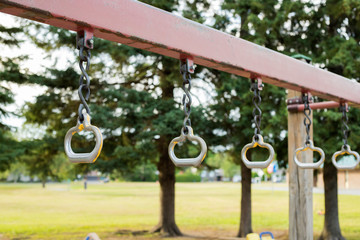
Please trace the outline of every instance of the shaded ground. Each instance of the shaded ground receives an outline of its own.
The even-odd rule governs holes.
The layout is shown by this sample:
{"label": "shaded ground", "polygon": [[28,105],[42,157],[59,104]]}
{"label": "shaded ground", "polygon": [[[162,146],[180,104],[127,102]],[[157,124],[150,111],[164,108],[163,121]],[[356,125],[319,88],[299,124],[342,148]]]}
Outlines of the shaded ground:
{"label": "shaded ground", "polygon": [[[237,233],[230,233],[226,231],[213,231],[212,229],[204,230],[205,229],[192,232],[188,232],[182,237],[170,238],[156,234],[151,234],[146,230],[133,231],[129,230],[119,230],[111,234],[107,233],[99,234],[102,240],[131,240],[135,239],[144,240],[200,240],[206,239],[213,240],[245,240],[245,238],[237,238],[233,236]],[[56,234],[51,237],[45,239],[84,239],[84,236],[74,237],[74,235],[69,236],[66,234]],[[272,231],[272,232],[277,240],[283,240],[287,239],[287,235],[286,231]],[[8,238],[0,236],[0,240],[19,240],[34,239],[30,236],[20,236],[13,238]]]}

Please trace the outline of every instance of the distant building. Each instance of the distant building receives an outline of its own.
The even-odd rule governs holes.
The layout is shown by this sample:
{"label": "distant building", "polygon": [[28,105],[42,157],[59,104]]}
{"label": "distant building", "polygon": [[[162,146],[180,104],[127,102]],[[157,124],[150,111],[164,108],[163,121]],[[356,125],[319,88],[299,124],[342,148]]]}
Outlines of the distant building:
{"label": "distant building", "polygon": [[208,182],[223,181],[224,175],[224,170],[222,169],[217,169],[209,171],[207,170],[203,170],[200,175],[201,177],[201,182]]}

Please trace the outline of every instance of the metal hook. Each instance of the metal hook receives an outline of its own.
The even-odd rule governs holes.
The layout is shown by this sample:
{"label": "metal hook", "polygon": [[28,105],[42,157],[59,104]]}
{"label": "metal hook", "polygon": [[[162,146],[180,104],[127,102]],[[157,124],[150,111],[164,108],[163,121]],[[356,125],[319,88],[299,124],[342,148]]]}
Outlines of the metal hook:
{"label": "metal hook", "polygon": [[[90,119],[91,121],[90,115],[85,112],[83,113],[84,119],[82,123],[79,119],[76,126],[68,130],[64,140],[64,146],[65,152],[67,156],[72,163],[91,163],[95,162],[98,157],[99,156],[102,149],[103,143],[103,139],[100,129],[95,126],[91,125]],[[93,132],[95,136],[96,144],[92,152],[88,153],[74,153],[71,146],[71,142],[73,135],[82,131],[84,130]]]}
{"label": "metal hook", "polygon": [[[275,153],[273,147],[269,144],[264,142],[263,139],[262,135],[258,134],[253,136],[252,142],[244,146],[241,152],[241,156],[242,160],[248,169],[249,168],[265,168],[269,166],[269,165],[272,161],[275,155]],[[265,161],[261,161],[253,162],[248,160],[246,156],[247,151],[252,148],[256,148],[258,146],[267,149],[269,152],[269,156]]]}
{"label": "metal hook", "polygon": [[[360,161],[360,157],[358,153],[354,151],[352,151],[349,145],[343,145],[340,151],[335,152],[332,156],[332,162],[337,169],[341,169],[348,170],[354,169],[359,163]],[[337,157],[345,154],[352,155],[355,157],[355,161],[356,160],[354,165],[340,165],[336,160]]]}
{"label": "metal hook", "polygon": [[[314,169],[319,168],[324,161],[325,159],[325,154],[321,148],[317,147],[315,147],[312,141],[313,140],[308,140],[304,147],[299,148],[295,150],[294,156],[293,158],[296,165],[301,168],[306,169]],[[315,151],[319,153],[320,155],[320,160],[314,163],[306,163],[300,162],[297,158],[297,154],[301,152],[307,151],[308,150]]]}
{"label": "metal hook", "polygon": [[[170,143],[168,149],[168,153],[170,158],[175,165],[179,167],[192,166],[199,166],[206,156],[207,152],[207,146],[205,142],[201,137],[195,136],[193,134],[193,129],[189,126],[187,126],[187,132],[185,135],[185,129],[183,128],[180,136],[173,139]],[[180,142],[185,142],[186,140],[193,141],[195,141],[199,143],[201,150],[200,154],[197,157],[193,158],[177,158],[174,151],[175,146]]]}

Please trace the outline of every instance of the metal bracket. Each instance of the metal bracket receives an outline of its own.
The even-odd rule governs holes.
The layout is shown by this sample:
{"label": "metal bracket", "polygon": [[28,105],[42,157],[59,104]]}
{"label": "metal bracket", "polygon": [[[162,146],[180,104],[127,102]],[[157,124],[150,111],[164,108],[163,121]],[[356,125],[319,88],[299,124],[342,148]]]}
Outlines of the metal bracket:
{"label": "metal bracket", "polygon": [[[304,106],[301,98],[293,98],[287,100],[287,108],[289,112],[301,112],[304,110]],[[325,102],[321,102],[313,103],[309,104],[311,109],[313,110],[320,109],[325,109],[338,108],[340,107],[340,103],[333,101],[323,101]],[[347,106],[347,110],[348,112],[348,108]]]}
{"label": "metal bracket", "polygon": [[340,104],[339,105],[341,111],[344,106],[347,113],[348,111],[349,113],[349,107],[347,102],[343,102]]}
{"label": "metal bracket", "polygon": [[313,103],[313,98],[311,93],[309,92],[303,92],[302,95],[302,103],[304,103],[304,99],[307,99],[307,102],[310,103],[308,104]]}
{"label": "metal bracket", "polygon": [[93,37],[93,30],[91,29],[85,29],[77,32],[76,43],[77,50],[78,48],[79,50],[82,46],[89,49],[93,49],[94,42]]}
{"label": "metal bracket", "polygon": [[261,78],[259,77],[253,77],[255,78],[251,78],[251,89],[254,89],[254,87],[258,87],[256,88],[260,91],[263,90],[264,85]]}
{"label": "metal bracket", "polygon": [[184,73],[188,73],[193,74],[194,72],[194,62],[193,60],[189,58],[184,58],[186,59],[181,59],[180,73],[181,71],[182,75]]}
{"label": "metal bracket", "polygon": [[292,105],[304,104],[303,103],[303,101],[301,97],[294,97],[296,98],[291,98],[286,100],[286,102],[287,106]]}

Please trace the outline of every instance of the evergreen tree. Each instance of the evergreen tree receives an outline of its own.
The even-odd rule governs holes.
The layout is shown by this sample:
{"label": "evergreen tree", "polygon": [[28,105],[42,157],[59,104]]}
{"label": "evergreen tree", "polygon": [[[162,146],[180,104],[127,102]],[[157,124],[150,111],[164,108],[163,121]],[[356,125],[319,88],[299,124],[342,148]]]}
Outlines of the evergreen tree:
{"label": "evergreen tree", "polygon": [[[23,83],[28,79],[20,72],[19,63],[27,57],[23,55],[10,59],[0,55],[0,144],[0,172],[10,169],[11,164],[25,151],[23,145],[19,144],[13,136],[12,129],[3,122],[4,118],[9,117],[15,117],[15,112],[9,112],[6,108],[7,105],[14,103],[14,95],[8,85],[10,83],[14,83],[19,84]],[[19,39],[19,35],[22,31],[22,29],[17,27],[7,27],[0,25],[0,44],[9,48],[14,48],[18,47],[21,41]]]}

